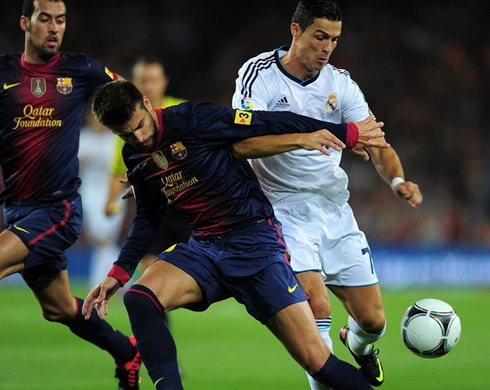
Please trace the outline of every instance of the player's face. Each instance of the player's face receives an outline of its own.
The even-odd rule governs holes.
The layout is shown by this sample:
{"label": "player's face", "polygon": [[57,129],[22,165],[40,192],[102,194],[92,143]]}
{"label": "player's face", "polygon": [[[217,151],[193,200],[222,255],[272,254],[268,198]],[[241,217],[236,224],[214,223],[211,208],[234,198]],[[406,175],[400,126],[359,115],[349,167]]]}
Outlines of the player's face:
{"label": "player's face", "polygon": [[145,95],[145,106],[137,105],[133,115],[129,121],[121,127],[111,129],[113,133],[140,150],[148,152],[152,150],[156,144],[158,135],[158,129],[157,120],[154,112],[151,107],[151,104]]}
{"label": "player's face", "polygon": [[26,55],[35,62],[44,62],[48,61],[56,55],[60,50],[61,45],[66,26],[66,11],[64,1],[54,2],[46,0],[37,0],[33,2],[35,8],[30,20],[23,16],[21,18],[21,27],[26,33]]}
{"label": "player's face", "polygon": [[163,68],[159,63],[137,63],[133,69],[133,81],[143,95],[147,96],[154,107],[160,107],[164,96],[167,85],[167,78]]}
{"label": "player's face", "polygon": [[322,69],[329,61],[331,54],[335,49],[341,34],[342,22],[335,22],[320,18],[317,18],[312,25],[308,26],[303,32],[297,25],[297,34],[295,48],[297,58],[301,66],[306,73],[305,75],[309,77],[313,76],[316,72]]}

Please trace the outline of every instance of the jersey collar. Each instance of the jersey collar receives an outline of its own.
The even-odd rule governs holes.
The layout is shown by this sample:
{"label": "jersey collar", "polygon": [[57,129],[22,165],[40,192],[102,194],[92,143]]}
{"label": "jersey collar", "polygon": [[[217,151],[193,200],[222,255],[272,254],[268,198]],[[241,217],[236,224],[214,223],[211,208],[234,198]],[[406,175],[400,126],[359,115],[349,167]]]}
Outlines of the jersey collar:
{"label": "jersey collar", "polygon": [[304,80],[297,77],[285,69],[280,59],[282,57],[281,52],[286,51],[287,52],[291,47],[287,45],[284,45],[276,49],[274,54],[276,63],[279,70],[287,77],[297,83],[303,86],[306,86],[314,82],[318,78],[320,73],[319,71],[312,77]]}
{"label": "jersey collar", "polygon": [[46,71],[54,66],[59,60],[61,56],[61,51],[60,51],[49,61],[45,63],[39,64],[35,64],[26,62],[25,59],[25,52],[22,53],[21,58],[21,65],[23,68],[38,71],[42,71],[46,70]]}

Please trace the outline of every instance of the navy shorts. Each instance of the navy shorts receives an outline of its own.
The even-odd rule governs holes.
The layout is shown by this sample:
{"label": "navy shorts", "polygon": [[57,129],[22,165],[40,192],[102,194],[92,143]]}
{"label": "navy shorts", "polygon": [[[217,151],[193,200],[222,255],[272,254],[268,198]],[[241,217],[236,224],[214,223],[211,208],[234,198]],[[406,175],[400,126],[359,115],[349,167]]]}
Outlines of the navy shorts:
{"label": "navy shorts", "polygon": [[68,265],[68,260],[64,252],[73,245],[80,236],[83,217],[81,195],[75,194],[69,198],[47,203],[41,203],[29,206],[14,204],[10,204],[4,208],[4,219],[8,230],[17,235],[28,248],[30,252],[24,261],[25,269],[20,273],[28,285],[32,285],[37,282],[48,281],[52,279],[62,270],[66,269]]}
{"label": "navy shorts", "polygon": [[249,314],[262,323],[278,311],[294,303],[305,301],[306,297],[289,264],[286,249],[286,245],[283,239],[280,224],[277,220],[272,219],[239,229],[229,234],[202,239],[190,238],[188,244],[178,244],[159,255],[156,261],[163,260],[176,266],[184,271],[194,278],[199,285],[203,293],[203,302],[188,308],[197,311],[204,311],[213,303],[233,296],[238,302],[244,304]]}

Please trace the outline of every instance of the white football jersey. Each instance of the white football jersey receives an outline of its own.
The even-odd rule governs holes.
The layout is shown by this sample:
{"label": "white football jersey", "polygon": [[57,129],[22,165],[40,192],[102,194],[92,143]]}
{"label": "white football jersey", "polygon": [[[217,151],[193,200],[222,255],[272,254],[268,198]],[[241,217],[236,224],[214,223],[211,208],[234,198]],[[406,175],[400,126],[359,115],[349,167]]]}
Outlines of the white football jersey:
{"label": "white football jersey", "polygon": [[[369,107],[360,88],[351,78],[348,72],[328,64],[311,79],[302,80],[289,73],[281,64],[280,58],[287,53],[288,47],[284,46],[276,50],[263,53],[247,61],[239,70],[232,104],[234,108],[247,110],[288,111],[335,123],[359,121],[369,116]],[[297,150],[265,158],[251,160],[250,162],[267,196],[273,203],[297,192],[316,192],[320,191],[337,204],[346,203],[349,197],[347,173],[340,167],[341,153],[330,148],[330,156],[326,156],[318,151]]]}

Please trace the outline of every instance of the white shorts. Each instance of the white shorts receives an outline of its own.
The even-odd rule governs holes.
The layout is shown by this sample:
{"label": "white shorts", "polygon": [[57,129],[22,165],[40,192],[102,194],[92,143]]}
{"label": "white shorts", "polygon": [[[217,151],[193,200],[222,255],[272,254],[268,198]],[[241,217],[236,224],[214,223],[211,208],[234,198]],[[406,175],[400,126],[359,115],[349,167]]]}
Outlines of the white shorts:
{"label": "white shorts", "polygon": [[308,271],[319,271],[323,273],[325,284],[349,287],[367,286],[378,283],[373,261],[368,243],[364,233],[359,229],[351,208],[348,203],[339,205],[319,194],[295,194],[273,204],[276,215],[282,225],[282,229],[291,258],[292,269],[297,273]]}

